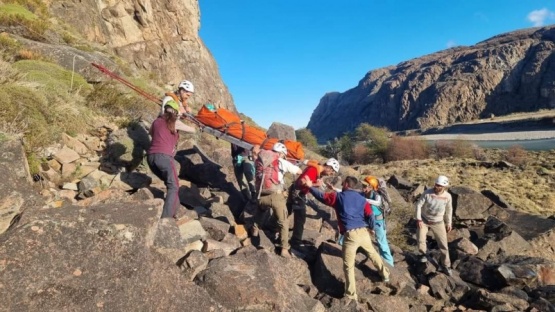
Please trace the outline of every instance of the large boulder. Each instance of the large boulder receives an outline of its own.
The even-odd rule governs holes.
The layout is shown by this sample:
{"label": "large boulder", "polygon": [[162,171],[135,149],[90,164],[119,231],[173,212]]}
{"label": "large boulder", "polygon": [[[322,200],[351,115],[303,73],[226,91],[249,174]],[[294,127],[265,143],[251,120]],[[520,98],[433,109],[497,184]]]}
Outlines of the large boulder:
{"label": "large boulder", "polygon": [[271,138],[276,138],[280,140],[283,140],[296,141],[296,136],[294,128],[291,126],[277,122],[273,122],[267,132],[267,136]]}
{"label": "large boulder", "polygon": [[12,311],[96,310],[125,311],[180,310],[187,306],[187,311],[219,311],[224,310],[210,296],[207,292],[181,275],[179,268],[153,249],[155,245],[161,206],[147,202],[141,203],[120,202],[84,208],[76,207],[42,210],[30,215],[26,215],[15,229],[0,236],[0,257],[2,265],[0,272],[0,300],[3,308]]}
{"label": "large boulder", "polygon": [[448,190],[452,194],[454,214],[459,220],[485,220],[486,216],[485,212],[494,204],[489,199],[480,193],[470,188],[460,186],[462,187],[453,187]]}
{"label": "large boulder", "polygon": [[0,133],[0,148],[2,151],[0,154],[0,175],[2,178],[2,185],[0,188],[0,234],[6,231],[17,219],[16,217],[24,210],[39,205],[33,201],[37,199],[32,193],[30,189],[31,183],[31,178],[29,173],[29,169],[21,141],[16,139],[3,139]]}
{"label": "large boulder", "polygon": [[310,284],[310,280],[308,268],[305,263],[300,260],[294,259],[288,260],[263,250],[252,250],[238,253],[232,256],[218,258],[211,261],[206,269],[198,274],[195,280],[197,284],[207,290],[210,295],[218,300],[225,308],[236,311],[240,310],[277,311],[324,311],[323,305],[318,301],[308,296],[299,285]]}

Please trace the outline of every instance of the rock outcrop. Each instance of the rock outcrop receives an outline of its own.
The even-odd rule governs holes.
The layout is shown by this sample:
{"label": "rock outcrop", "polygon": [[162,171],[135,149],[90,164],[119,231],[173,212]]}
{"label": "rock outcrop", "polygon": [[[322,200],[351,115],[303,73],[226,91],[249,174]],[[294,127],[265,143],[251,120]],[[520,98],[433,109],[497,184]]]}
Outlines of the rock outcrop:
{"label": "rock outcrop", "polygon": [[[157,82],[175,86],[183,79],[191,80],[196,87],[193,102],[204,103],[208,102],[217,103],[219,107],[235,110],[232,98],[221,78],[215,60],[198,35],[200,24],[200,14],[198,1],[188,0],[153,1],[149,0],[97,1],[90,0],[80,1],[50,1],[50,13],[73,27],[88,41],[101,45],[137,69],[148,72]],[[77,61],[83,59],[80,53],[67,53],[69,59],[65,62],[61,61],[57,63],[72,65],[70,61],[74,54],[78,56]],[[71,52],[61,44],[61,49]]]}
{"label": "rock outcrop", "polygon": [[[454,204],[454,229],[448,236],[453,272],[451,276],[440,273],[438,264],[441,254],[430,240],[430,261],[422,264],[414,251],[391,244],[395,266],[390,268],[390,280],[385,282],[366,255],[357,254],[355,268],[358,302],[342,299],[345,280],[340,246],[336,244],[337,217],[333,210],[310,199],[307,206],[307,220],[303,237],[305,243],[292,249],[293,259],[278,257],[279,248],[275,248],[275,222],[270,210],[265,213],[258,236],[248,236],[254,206],[233,201],[237,191],[231,184],[223,166],[213,159],[228,160],[195,147],[185,148],[175,157],[189,174],[180,182],[178,219],[159,219],[163,203],[164,183],[139,168],[124,173],[126,155],[136,149],[131,147],[117,157],[106,154],[95,162],[93,152],[100,147],[120,142],[127,137],[122,135],[106,144],[114,136],[97,129],[101,137],[63,136],[63,146],[49,148],[52,157],[45,156],[35,183],[30,188],[20,141],[1,140],[0,170],[6,182],[0,188],[0,193],[5,195],[0,208],[13,208],[0,216],[0,221],[11,226],[5,233],[0,232],[0,300],[9,311],[46,310],[174,310],[186,307],[188,311],[367,311],[447,311],[454,306],[463,311],[474,309],[493,311],[527,310],[530,306],[544,312],[555,309],[552,302],[555,279],[555,263],[553,259],[553,232],[555,220],[533,216],[497,206],[482,194],[465,187],[453,188]],[[390,179],[398,188],[389,188],[395,209],[388,217],[388,231],[397,231],[389,240],[413,240],[415,229],[411,204],[402,197],[418,197],[424,188],[402,179]],[[39,189],[43,197],[42,205],[35,194]],[[186,140],[179,145],[183,147],[192,142]],[[293,225],[293,214],[287,222]],[[136,137],[130,141],[140,144]]]}
{"label": "rock outcrop", "polygon": [[373,70],[367,73],[357,86],[343,93],[334,92],[324,95],[315,109],[307,126],[321,143],[355,129],[360,123],[369,123],[375,126],[382,126],[394,131],[410,129],[423,129],[488,117],[492,115],[499,116],[517,112],[526,112],[555,107],[555,90],[553,86],[555,79],[555,65],[551,61],[555,45],[555,27],[532,28],[499,35],[469,47],[456,47],[403,62],[397,65]]}

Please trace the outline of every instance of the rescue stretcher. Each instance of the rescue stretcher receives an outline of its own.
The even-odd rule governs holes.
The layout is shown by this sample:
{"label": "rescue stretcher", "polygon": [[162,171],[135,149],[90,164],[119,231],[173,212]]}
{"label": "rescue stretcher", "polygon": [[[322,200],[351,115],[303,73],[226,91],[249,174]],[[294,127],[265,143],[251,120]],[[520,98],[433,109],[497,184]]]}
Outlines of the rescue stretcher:
{"label": "rescue stretcher", "polygon": [[186,118],[196,124],[200,131],[210,134],[217,138],[231,143],[249,150],[255,145],[259,145],[263,149],[271,149],[276,142],[281,142],[287,147],[288,153],[287,158],[291,160],[304,160],[304,151],[301,143],[296,141],[284,140],[268,137],[265,131],[257,127],[246,124],[239,116],[232,112],[223,108],[214,109],[204,104],[196,116],[189,113],[184,114]]}
{"label": "rescue stretcher", "polygon": [[[182,117],[192,122],[202,131],[210,134],[218,138],[249,150],[255,145],[259,145],[263,149],[270,150],[276,142],[280,141],[287,147],[288,152],[287,159],[294,160],[304,160],[304,152],[300,142],[287,140],[281,141],[277,139],[267,137],[265,131],[257,127],[246,124],[239,116],[232,112],[223,108],[215,109],[210,103],[202,106],[196,116],[189,113],[184,113]],[[110,77],[122,83],[147,99],[161,106],[163,101],[157,97],[144,91],[100,64],[91,63],[91,65]]]}

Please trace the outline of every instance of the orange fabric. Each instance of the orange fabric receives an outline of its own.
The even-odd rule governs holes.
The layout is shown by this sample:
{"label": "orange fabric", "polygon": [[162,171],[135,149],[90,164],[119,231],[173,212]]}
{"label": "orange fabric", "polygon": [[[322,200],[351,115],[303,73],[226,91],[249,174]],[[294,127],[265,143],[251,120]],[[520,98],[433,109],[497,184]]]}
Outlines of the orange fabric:
{"label": "orange fabric", "polygon": [[307,162],[307,166],[314,167],[317,169],[318,175],[319,177],[323,170],[323,166],[320,165],[318,161],[314,160],[310,160]]}
{"label": "orange fabric", "polygon": [[[283,143],[286,147],[288,151],[287,158],[291,158],[299,160],[304,158],[304,151],[300,142],[294,141],[285,140]],[[277,142],[280,141],[276,138],[267,138],[267,140],[263,142],[264,144],[260,146],[264,149],[272,149],[273,145]]]}
{"label": "orange fabric", "polygon": [[[273,146],[279,140],[275,138],[268,138],[266,134],[263,130],[256,127],[245,124],[237,115],[230,111],[222,108],[217,109],[216,112],[211,111],[203,105],[196,117],[197,120],[203,124],[254,145],[257,144],[262,148],[267,150],[271,150]],[[287,147],[288,153],[287,157],[299,160],[304,158],[304,151],[300,142],[286,140],[282,143]]]}
{"label": "orange fabric", "polygon": [[168,92],[164,94],[167,96],[173,97],[171,98],[177,102],[175,103],[179,103],[178,104],[182,102],[180,100],[174,92]]}

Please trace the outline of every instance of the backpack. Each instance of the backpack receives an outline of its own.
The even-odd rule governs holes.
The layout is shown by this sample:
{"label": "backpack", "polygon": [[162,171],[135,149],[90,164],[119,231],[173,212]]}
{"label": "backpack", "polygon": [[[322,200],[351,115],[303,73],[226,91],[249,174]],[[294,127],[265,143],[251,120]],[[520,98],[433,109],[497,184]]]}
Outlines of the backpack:
{"label": "backpack", "polygon": [[258,196],[263,195],[267,195],[275,193],[282,190],[282,186],[279,180],[279,157],[280,157],[279,153],[269,150],[261,150],[258,155],[257,159],[255,161],[256,187],[258,192]]}
{"label": "backpack", "polygon": [[379,177],[378,181],[379,183],[377,192],[380,194],[382,198],[382,202],[381,207],[379,207],[383,214],[384,213],[389,214],[391,211],[392,201],[390,196],[387,190],[387,184],[385,180]]}

